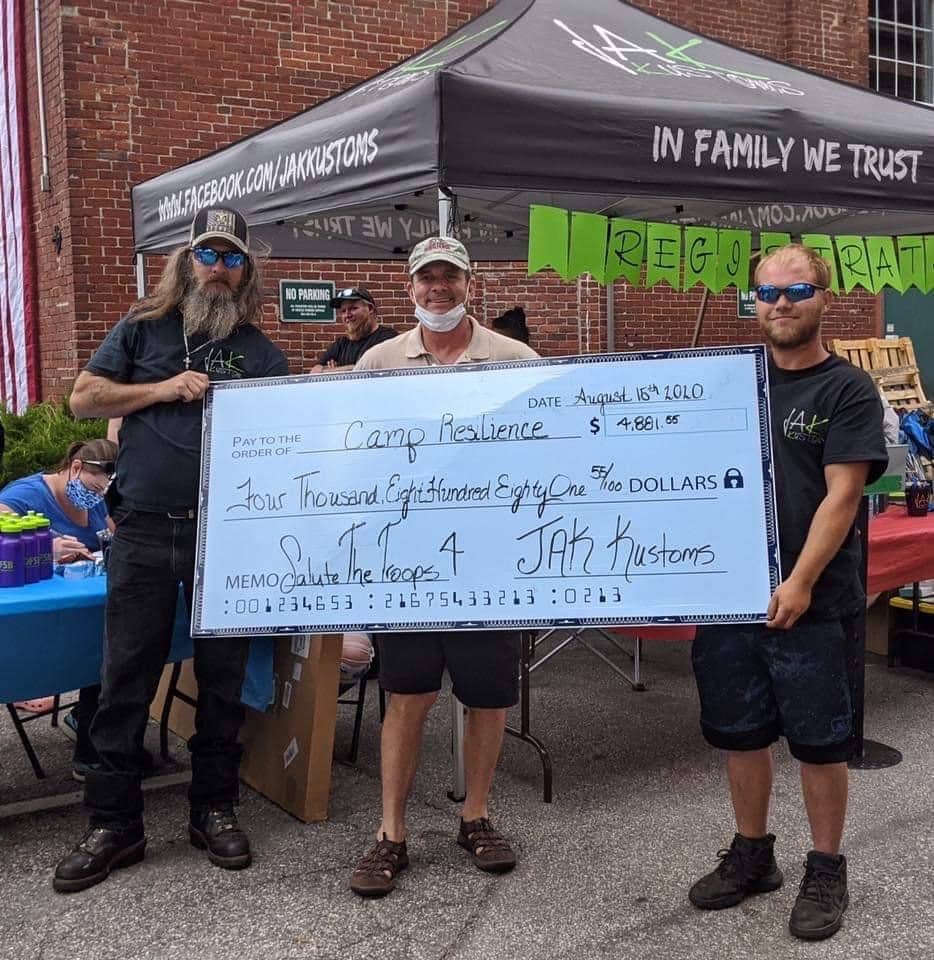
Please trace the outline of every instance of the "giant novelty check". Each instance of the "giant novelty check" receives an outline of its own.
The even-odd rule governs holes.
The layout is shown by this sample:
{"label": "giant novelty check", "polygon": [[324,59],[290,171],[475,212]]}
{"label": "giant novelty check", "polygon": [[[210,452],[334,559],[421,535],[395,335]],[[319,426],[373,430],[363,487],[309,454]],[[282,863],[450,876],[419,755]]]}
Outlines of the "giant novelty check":
{"label": "giant novelty check", "polygon": [[762,621],[779,574],[771,464],[765,351],[750,346],[272,379],[214,384],[206,399],[193,634],[204,635],[370,630]]}

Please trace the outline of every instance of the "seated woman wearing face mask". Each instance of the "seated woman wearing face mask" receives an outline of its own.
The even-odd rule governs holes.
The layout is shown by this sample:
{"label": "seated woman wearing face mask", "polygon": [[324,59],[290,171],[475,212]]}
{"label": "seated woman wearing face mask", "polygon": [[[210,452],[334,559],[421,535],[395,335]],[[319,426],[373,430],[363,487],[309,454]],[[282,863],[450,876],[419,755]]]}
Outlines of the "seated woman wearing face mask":
{"label": "seated woman wearing face mask", "polygon": [[[71,443],[55,472],[34,474],[11,482],[0,491],[0,512],[24,514],[31,510],[43,514],[50,520],[53,539],[53,563],[61,564],[89,558],[99,547],[97,530],[114,529],[103,500],[103,495],[113,475],[117,446],[104,438]],[[66,718],[65,724],[76,736],[74,771],[76,779],[83,779],[83,771],[98,760],[86,733],[97,704],[100,686],[82,688],[76,713]],[[38,712],[51,706],[51,698],[15,704],[21,709]]]}

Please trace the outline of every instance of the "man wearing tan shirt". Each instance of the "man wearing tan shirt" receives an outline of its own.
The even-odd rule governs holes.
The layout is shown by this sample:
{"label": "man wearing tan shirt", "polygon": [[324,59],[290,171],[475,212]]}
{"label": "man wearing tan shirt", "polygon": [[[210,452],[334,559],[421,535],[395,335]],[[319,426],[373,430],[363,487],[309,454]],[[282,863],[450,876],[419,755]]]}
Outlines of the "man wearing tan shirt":
{"label": "man wearing tan shirt", "polygon": [[[382,729],[382,818],[375,845],[359,863],[351,879],[351,889],[360,896],[379,897],[393,891],[396,874],[407,866],[405,807],[418,765],[423,726],[428,713],[437,698],[445,667],[451,676],[454,694],[469,709],[464,742],[466,794],[457,842],[469,851],[476,866],[485,872],[502,873],[512,869],[517,861],[508,841],[490,824],[487,802],[503,738],[507,708],[518,700],[519,634],[511,631],[451,632],[440,633],[417,632],[377,634],[381,685],[391,693]],[[437,365],[534,359],[538,356],[529,346],[482,327],[467,312],[471,275],[470,259],[464,245],[452,238],[431,237],[418,244],[409,255],[407,288],[418,324],[397,337],[374,346],[358,360],[355,370],[374,370]]]}

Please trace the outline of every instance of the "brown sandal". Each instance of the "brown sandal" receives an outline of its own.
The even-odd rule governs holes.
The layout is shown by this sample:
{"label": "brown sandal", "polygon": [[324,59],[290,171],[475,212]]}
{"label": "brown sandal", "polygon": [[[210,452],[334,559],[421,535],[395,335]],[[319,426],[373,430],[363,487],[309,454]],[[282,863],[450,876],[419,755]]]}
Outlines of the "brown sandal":
{"label": "brown sandal", "polygon": [[480,870],[493,873],[503,873],[512,869],[516,864],[516,856],[509,843],[499,832],[494,829],[487,817],[471,821],[461,820],[460,828],[457,840],[458,844],[470,852],[474,863]]}
{"label": "brown sandal", "polygon": [[394,889],[396,875],[409,864],[405,841],[399,842],[389,841],[384,834],[358,864],[352,875],[350,885],[353,892],[364,897],[383,897]]}

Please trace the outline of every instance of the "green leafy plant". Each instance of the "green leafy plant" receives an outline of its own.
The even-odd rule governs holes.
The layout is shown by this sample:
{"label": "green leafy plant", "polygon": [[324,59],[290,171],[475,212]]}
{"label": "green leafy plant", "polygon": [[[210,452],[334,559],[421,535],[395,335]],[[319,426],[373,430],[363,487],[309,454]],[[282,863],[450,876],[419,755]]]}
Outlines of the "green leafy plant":
{"label": "green leafy plant", "polygon": [[5,450],[0,467],[0,488],[15,479],[39,472],[51,470],[60,462],[70,443],[79,440],[106,437],[107,423],[103,420],[75,420],[67,405],[67,400],[48,401],[30,406],[23,414],[15,415],[0,408],[0,417],[5,433]]}

